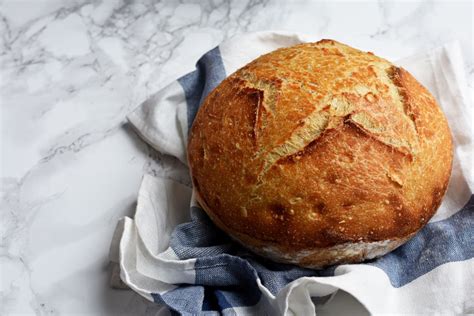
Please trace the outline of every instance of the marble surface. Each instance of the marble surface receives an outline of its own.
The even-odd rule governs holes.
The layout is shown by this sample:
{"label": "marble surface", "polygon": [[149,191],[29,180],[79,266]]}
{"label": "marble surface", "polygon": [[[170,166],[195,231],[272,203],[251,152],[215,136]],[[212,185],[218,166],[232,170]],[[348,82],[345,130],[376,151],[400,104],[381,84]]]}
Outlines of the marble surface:
{"label": "marble surface", "polygon": [[[157,308],[130,291],[109,288],[108,248],[117,219],[132,214],[141,177],[145,173],[158,174],[189,183],[185,170],[178,161],[155,152],[137,137],[126,122],[125,115],[156,90],[192,69],[197,58],[224,39],[239,33],[272,29],[314,34],[323,38],[333,38],[393,60],[430,49],[452,40],[460,40],[466,63],[466,73],[472,93],[474,75],[473,52],[473,6],[471,2],[330,2],[253,0],[249,1],[81,1],[0,1],[1,204],[0,209],[0,315],[26,314],[49,315],[85,314],[116,315],[122,314],[155,315]],[[339,295],[321,314],[349,311],[361,314],[365,311],[346,295]]]}

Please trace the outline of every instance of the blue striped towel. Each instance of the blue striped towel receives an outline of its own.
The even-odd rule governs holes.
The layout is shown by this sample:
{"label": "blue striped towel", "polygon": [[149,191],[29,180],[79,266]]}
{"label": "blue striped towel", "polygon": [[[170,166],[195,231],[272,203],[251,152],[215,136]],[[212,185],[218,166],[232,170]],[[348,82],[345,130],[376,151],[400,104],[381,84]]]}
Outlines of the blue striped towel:
{"label": "blue striped towel", "polygon": [[[346,291],[356,298],[370,313],[474,313],[474,199],[473,195],[474,175],[472,163],[474,138],[472,109],[466,100],[464,68],[459,47],[454,43],[424,54],[401,60],[398,64],[406,68],[434,94],[448,118],[454,135],[455,153],[452,176],[447,194],[441,207],[425,228],[406,244],[383,257],[366,263],[335,266],[317,271],[272,262],[251,253],[237,244],[215,227],[193,198],[192,188],[169,179],[145,175],[140,189],[135,218],[124,218],[119,223],[111,246],[111,260],[116,262],[120,269],[120,278],[126,285],[146,298],[183,315],[200,314],[224,314],[315,315],[317,308],[339,289]],[[143,139],[160,152],[174,156],[186,164],[186,147],[188,131],[199,107],[206,95],[228,75],[258,56],[277,48],[314,40],[308,37],[282,33],[266,32],[241,36],[230,40],[209,51],[197,63],[196,69],[158,92],[129,115],[129,120]]]}

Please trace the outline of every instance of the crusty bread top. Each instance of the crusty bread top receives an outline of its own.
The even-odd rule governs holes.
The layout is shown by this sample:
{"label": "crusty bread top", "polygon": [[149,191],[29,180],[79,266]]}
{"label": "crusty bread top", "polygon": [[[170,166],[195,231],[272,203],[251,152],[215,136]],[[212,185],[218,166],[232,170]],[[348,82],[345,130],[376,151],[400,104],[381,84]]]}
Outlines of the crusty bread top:
{"label": "crusty bread top", "polygon": [[198,112],[189,137],[188,156],[194,187],[205,209],[220,227],[239,239],[244,236],[262,246],[269,244],[292,250],[327,247],[350,242],[368,242],[405,237],[420,229],[436,211],[446,190],[451,170],[452,144],[448,124],[432,95],[406,71],[381,58],[331,40],[323,40],[316,43],[303,44],[277,50],[256,59],[227,78],[208,96]]}

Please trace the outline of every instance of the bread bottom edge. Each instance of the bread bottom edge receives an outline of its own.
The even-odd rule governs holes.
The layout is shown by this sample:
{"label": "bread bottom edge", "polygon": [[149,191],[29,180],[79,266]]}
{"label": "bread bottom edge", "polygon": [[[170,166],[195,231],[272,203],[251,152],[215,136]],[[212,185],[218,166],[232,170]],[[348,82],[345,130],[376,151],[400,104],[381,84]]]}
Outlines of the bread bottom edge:
{"label": "bread bottom edge", "polygon": [[362,241],[358,242],[349,242],[328,247],[310,248],[292,251],[287,249],[283,250],[279,247],[270,243],[255,239],[250,236],[232,231],[217,218],[213,215],[208,206],[201,197],[198,191],[194,190],[196,199],[204,210],[216,225],[241,245],[256,254],[276,262],[288,264],[293,264],[301,267],[313,269],[322,269],[330,265],[341,264],[358,263],[380,257],[394,250],[412,238],[418,232],[416,231],[406,236],[399,238],[395,238],[378,241],[366,242]]}

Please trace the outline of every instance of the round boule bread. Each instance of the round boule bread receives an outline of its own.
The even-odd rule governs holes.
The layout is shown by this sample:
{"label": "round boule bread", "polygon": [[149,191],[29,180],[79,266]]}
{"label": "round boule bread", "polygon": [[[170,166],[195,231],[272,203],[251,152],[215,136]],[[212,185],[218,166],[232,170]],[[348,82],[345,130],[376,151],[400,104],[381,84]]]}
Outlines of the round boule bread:
{"label": "round boule bread", "polygon": [[452,141],[447,121],[432,95],[407,71],[371,53],[363,52],[332,40],[321,41],[282,48],[258,58],[232,74],[208,95],[198,112],[189,135],[188,159],[197,200],[216,225],[253,252],[277,261],[313,268],[320,268],[331,264],[357,262],[383,255],[404,243],[426,224],[438,208],[447,188],[452,166]]}

